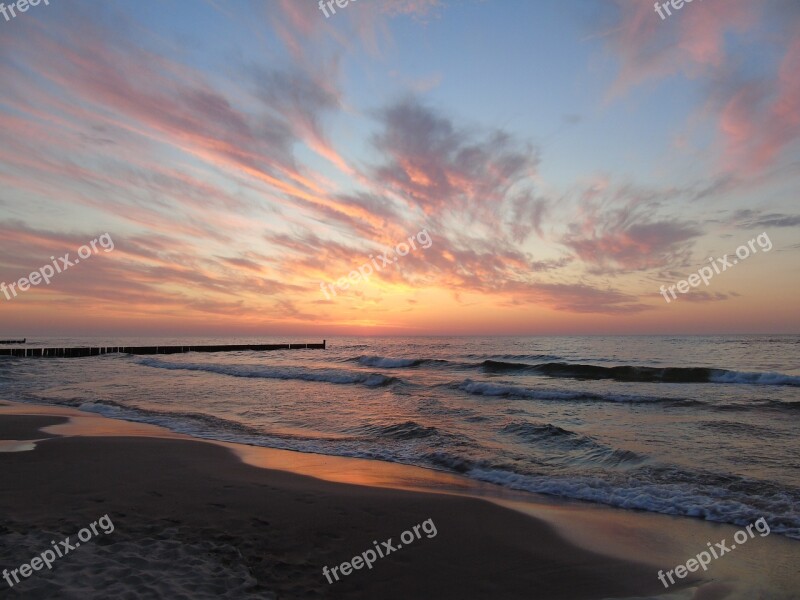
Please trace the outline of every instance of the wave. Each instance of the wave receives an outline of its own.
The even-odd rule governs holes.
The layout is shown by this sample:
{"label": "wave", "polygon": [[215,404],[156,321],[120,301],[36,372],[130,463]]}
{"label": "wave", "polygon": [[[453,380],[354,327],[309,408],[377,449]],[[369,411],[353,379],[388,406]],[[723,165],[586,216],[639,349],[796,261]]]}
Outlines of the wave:
{"label": "wave", "polygon": [[598,442],[592,438],[551,424],[538,424],[521,421],[512,421],[500,429],[501,433],[513,435],[529,443],[533,444],[539,449],[549,449],[557,452],[556,460],[546,462],[558,462],[573,465],[577,463],[593,463],[611,467],[622,467],[641,463],[646,458],[632,451],[613,448]]}
{"label": "wave", "polygon": [[754,409],[784,411],[792,412],[800,409],[800,401],[786,401],[780,400],[767,399],[761,400],[728,403],[724,404],[718,404],[713,406],[714,410],[726,412],[750,411]]}
{"label": "wave", "polygon": [[300,367],[277,367],[253,365],[225,365],[215,364],[173,363],[156,359],[145,358],[137,361],[141,365],[160,369],[175,370],[203,371],[236,377],[310,381],[337,384],[360,384],[370,387],[386,386],[401,381],[397,378],[376,373],[353,372],[333,369],[307,369]]}
{"label": "wave", "polygon": [[492,360],[485,360],[477,366],[489,373],[501,373],[521,371],[529,371],[536,368],[534,367],[536,366],[523,363],[516,363]]}
{"label": "wave", "polygon": [[[800,540],[800,514],[786,509],[800,503],[800,490],[782,487],[769,482],[703,472],[688,472],[673,468],[658,468],[644,467],[607,473],[608,479],[586,475],[545,475],[521,472],[512,465],[479,459],[473,460],[446,452],[432,452],[423,457],[430,466],[458,473],[469,478],[517,490],[598,503],[616,507],[680,516],[699,518],[710,521],[744,526],[763,516],[769,524],[772,532]],[[742,494],[730,492],[731,483]]]}
{"label": "wave", "polygon": [[490,373],[502,373],[521,372],[557,378],[566,378],[596,380],[608,379],[623,382],[690,383],[716,383],[800,386],[800,377],[776,373],[743,372],[701,367],[668,367],[662,368],[626,365],[612,367],[584,364],[576,364],[560,362],[551,362],[540,364],[517,363],[491,360],[487,360],[479,365],[483,371]]}
{"label": "wave", "polygon": [[[507,354],[503,355],[489,355],[504,361],[509,360],[522,360],[545,361],[556,361],[565,359],[561,356],[548,354]],[[488,355],[484,354],[468,354],[463,357],[471,359],[483,359]]]}
{"label": "wave", "polygon": [[560,391],[556,390],[535,390],[509,385],[502,385],[483,382],[478,382],[467,379],[460,383],[449,384],[453,387],[471,394],[483,396],[515,397],[546,400],[603,400],[602,396],[592,393]]}
{"label": "wave", "polygon": [[430,427],[424,426],[414,421],[407,421],[405,422],[382,426],[371,426],[361,429],[365,432],[378,437],[384,437],[399,440],[407,440],[427,438],[439,435],[440,433],[436,427]]}
{"label": "wave", "polygon": [[426,364],[442,364],[447,363],[449,361],[437,359],[390,358],[378,356],[369,356],[363,355],[353,360],[364,366],[379,368],[403,368],[414,367]]}
{"label": "wave", "polygon": [[674,398],[666,398],[624,394],[600,394],[587,392],[539,389],[532,389],[511,385],[497,384],[486,382],[478,382],[468,379],[460,383],[454,382],[447,386],[475,395],[517,398],[539,400],[592,401],[623,402],[661,402],[684,406],[700,405],[705,403],[697,400]]}
{"label": "wave", "polygon": [[[559,477],[523,475],[503,469],[460,464],[459,471],[470,478],[525,491],[600,503],[617,507],[680,516],[700,518],[708,521],[734,524],[740,526],[749,524],[761,517],[766,518],[772,532],[800,540],[800,515],[786,513],[786,507],[795,505],[800,499],[800,495],[784,490],[771,491],[767,483],[767,489],[755,487],[747,497],[733,498],[723,482],[720,486],[703,483],[694,475],[687,474],[686,481],[651,481],[644,469],[614,482],[590,476]],[[767,482],[756,482],[757,487]]]}
{"label": "wave", "polygon": [[551,424],[539,425],[526,422],[511,422],[503,427],[501,432],[506,433],[512,433],[520,436],[532,441],[539,441],[543,439],[577,436],[576,433]]}
{"label": "wave", "polygon": [[754,385],[778,385],[800,387],[800,377],[787,375],[779,373],[763,373],[716,370],[712,376],[711,381],[715,383],[750,384]]}

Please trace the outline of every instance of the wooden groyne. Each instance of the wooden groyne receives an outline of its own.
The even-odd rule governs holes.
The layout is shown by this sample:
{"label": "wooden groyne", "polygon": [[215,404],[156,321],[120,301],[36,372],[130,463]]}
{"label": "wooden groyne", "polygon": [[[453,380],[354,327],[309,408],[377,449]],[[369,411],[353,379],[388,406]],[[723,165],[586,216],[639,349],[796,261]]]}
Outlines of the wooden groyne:
{"label": "wooden groyne", "polygon": [[0,344],[24,344],[26,343],[26,339],[21,339],[23,340],[0,340]]}
{"label": "wooden groyne", "polygon": [[263,351],[309,349],[326,349],[326,339],[321,344],[317,343],[260,344],[234,345],[205,345],[124,347],[120,346],[98,347],[54,348],[12,348],[0,349],[0,356],[25,357],[37,358],[42,357],[65,358],[95,356],[118,353],[140,355],[173,354],[191,352],[223,352],[246,351]]}

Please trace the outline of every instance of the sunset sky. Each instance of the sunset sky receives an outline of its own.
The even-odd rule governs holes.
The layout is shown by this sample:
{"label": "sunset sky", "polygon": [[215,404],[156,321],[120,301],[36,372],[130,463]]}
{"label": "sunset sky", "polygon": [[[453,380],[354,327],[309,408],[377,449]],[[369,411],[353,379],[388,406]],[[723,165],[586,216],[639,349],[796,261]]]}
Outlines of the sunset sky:
{"label": "sunset sky", "polygon": [[[326,19],[315,0],[51,0],[0,24],[0,282],[11,283],[108,232],[115,249],[93,256],[10,300],[0,294],[0,338],[10,335],[219,334],[285,335],[388,334],[594,334],[800,332],[800,1],[709,0],[692,2],[662,21],[649,1],[409,0],[355,0]],[[765,231],[773,243],[667,305],[658,288],[674,284]],[[432,241],[329,299],[321,290],[424,228]]]}

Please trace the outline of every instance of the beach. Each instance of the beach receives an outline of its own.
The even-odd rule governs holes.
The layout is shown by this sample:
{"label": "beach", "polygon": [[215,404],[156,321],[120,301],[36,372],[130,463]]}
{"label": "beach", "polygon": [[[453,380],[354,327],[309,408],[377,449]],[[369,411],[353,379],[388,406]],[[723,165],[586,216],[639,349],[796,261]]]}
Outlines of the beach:
{"label": "beach", "polygon": [[[612,525],[635,524],[620,509],[618,519],[599,518],[588,506],[506,497],[509,508],[468,493],[474,484],[451,475],[357,459],[346,459],[199,441],[154,426],[117,421],[64,408],[4,403],[0,408],[0,438],[6,440],[0,460],[4,483],[0,506],[3,516],[2,567],[15,568],[48,548],[51,543],[72,535],[105,515],[113,522],[113,532],[100,535],[5,591],[26,598],[76,597],[297,598],[604,598],[653,597],[665,591],[650,563],[658,553],[628,561],[616,543],[632,549],[630,532]],[[774,573],[757,573],[750,553],[750,573],[735,565],[740,584],[759,578],[780,598],[780,585],[791,585],[790,567],[797,544],[792,540],[757,539],[759,554],[769,559]],[[435,536],[423,535],[372,564],[328,584],[322,567],[334,567],[393,537],[396,546],[401,533],[430,519],[435,525]],[[669,591],[700,599],[735,597],[732,583],[687,581]],[[676,552],[670,545],[667,517],[646,514],[649,524],[638,527],[643,534],[649,527],[661,531],[667,554]],[[563,527],[565,514],[569,523],[583,522],[578,534]],[[704,536],[703,527],[733,528],[697,522],[695,533]],[[290,471],[291,455],[297,455],[298,472]],[[253,466],[257,463],[275,463],[276,469]]]}
{"label": "beach", "polygon": [[[800,505],[800,440],[796,434],[797,392],[800,382],[800,339],[796,336],[643,337],[466,337],[335,338],[326,349],[163,354],[139,356],[121,352],[75,359],[7,357],[0,361],[0,379],[8,400],[61,407],[164,428],[196,438],[319,455],[356,458],[421,467],[512,490],[743,526],[764,517],[777,534],[800,540],[800,515],[790,507]],[[32,354],[42,347],[193,346],[298,340],[230,338],[144,338],[42,339],[26,346]]]}
{"label": "beach", "polygon": [[800,204],[800,1],[700,1],[692,0],[548,2],[484,0],[145,0],[137,2],[0,0],[0,598],[65,599],[664,600],[800,600]]}
{"label": "beach", "polygon": [[145,0],[138,2],[0,0],[0,598],[40,599],[689,600],[800,600],[800,204],[800,1],[734,1],[636,3],[631,1],[539,2],[484,0]]}

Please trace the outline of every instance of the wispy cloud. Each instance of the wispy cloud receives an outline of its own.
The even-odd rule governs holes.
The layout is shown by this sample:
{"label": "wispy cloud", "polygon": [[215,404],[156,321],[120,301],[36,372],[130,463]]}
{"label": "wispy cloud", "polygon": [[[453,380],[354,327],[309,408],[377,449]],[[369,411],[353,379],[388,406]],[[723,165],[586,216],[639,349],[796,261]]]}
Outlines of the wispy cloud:
{"label": "wispy cloud", "polygon": [[[711,2],[695,2],[663,22],[655,16],[651,4],[616,0],[617,17],[615,25],[604,33],[609,48],[620,62],[617,77],[609,89],[610,98],[618,98],[635,87],[679,77],[701,82],[707,98],[701,105],[708,114],[717,116],[720,141],[719,166],[727,171],[753,175],[773,166],[783,151],[800,138],[800,82],[796,75],[800,67],[800,12],[795,4],[779,0],[773,2],[755,3],[744,0],[730,0],[721,5]],[[758,52],[761,60],[770,61],[777,53],[777,61],[754,77],[747,58]],[[772,28],[769,41],[751,32]]]}

